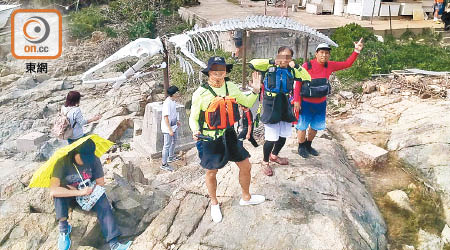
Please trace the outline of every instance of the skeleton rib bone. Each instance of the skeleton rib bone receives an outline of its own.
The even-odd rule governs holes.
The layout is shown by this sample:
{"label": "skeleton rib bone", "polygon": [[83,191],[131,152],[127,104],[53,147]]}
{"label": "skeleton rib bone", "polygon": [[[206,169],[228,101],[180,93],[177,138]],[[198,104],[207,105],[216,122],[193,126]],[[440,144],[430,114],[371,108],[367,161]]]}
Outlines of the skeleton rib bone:
{"label": "skeleton rib bone", "polygon": [[[202,28],[196,26],[191,30],[184,33],[170,37],[168,41],[175,49],[176,56],[184,72],[188,73],[188,81],[194,74],[194,70],[190,62],[177,53],[179,52],[204,69],[206,64],[195,56],[197,50],[215,50],[221,46],[218,33],[239,30],[275,30],[279,29],[288,31],[310,39],[315,42],[324,42],[337,47],[338,45],[325,35],[314,29],[284,17],[264,16],[249,16],[242,20],[238,19],[228,19],[222,20],[218,23]],[[159,38],[154,39],[140,38],[122,48],[99,64],[88,70],[82,77],[83,83],[115,82],[114,87],[118,87],[128,79],[138,77],[143,75],[138,72],[152,57],[160,53],[164,53],[162,42]],[[130,60],[133,58],[139,58],[138,62],[123,73],[120,77],[105,79],[93,80],[93,74],[98,71],[121,62]]]}

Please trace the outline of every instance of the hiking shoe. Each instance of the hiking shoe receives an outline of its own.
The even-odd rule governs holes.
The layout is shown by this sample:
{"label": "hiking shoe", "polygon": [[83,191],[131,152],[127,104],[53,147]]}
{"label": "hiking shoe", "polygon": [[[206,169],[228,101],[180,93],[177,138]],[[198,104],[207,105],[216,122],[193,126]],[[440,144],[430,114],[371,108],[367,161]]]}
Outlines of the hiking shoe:
{"label": "hiking shoe", "polygon": [[305,145],[306,141],[302,143],[299,143],[298,149],[298,153],[301,157],[306,158],[310,157],[309,156],[309,153]]}
{"label": "hiking shoe", "polygon": [[125,250],[129,249],[132,243],[132,241],[130,241],[125,244],[117,243],[113,248],[112,246],[111,250]]}
{"label": "hiking shoe", "polygon": [[217,223],[221,222],[222,218],[222,214],[220,209],[220,205],[218,204],[214,205],[211,205],[211,216],[213,221]]}
{"label": "hiking shoe", "polygon": [[251,196],[250,200],[246,201],[241,198],[239,203],[241,206],[252,205],[256,205],[264,202],[265,201],[265,197],[261,195],[251,195]]}
{"label": "hiking shoe", "polygon": [[59,233],[58,242],[58,250],[67,250],[70,248],[71,244],[70,234],[71,232],[72,226],[69,225],[67,233]]}
{"label": "hiking shoe", "polygon": [[175,156],[170,158],[169,158],[167,162],[170,163],[181,160],[182,158],[179,156]]}
{"label": "hiking shoe", "polygon": [[168,164],[164,164],[166,165],[162,165],[161,164],[160,169],[172,172],[173,170],[174,172],[174,168]]}
{"label": "hiking shoe", "polygon": [[308,152],[310,154],[314,156],[318,156],[319,155],[318,151],[316,151],[313,147],[312,149],[311,143],[312,145],[312,141],[307,141],[304,143],[306,143],[305,145]]}

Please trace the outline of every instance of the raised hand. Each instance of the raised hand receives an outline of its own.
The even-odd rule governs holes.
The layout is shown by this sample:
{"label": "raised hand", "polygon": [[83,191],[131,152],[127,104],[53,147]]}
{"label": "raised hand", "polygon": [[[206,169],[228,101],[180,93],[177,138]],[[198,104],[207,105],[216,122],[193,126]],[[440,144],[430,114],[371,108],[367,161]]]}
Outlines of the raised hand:
{"label": "raised hand", "polygon": [[262,77],[260,72],[254,71],[252,74],[252,82],[250,83],[249,84],[250,87],[253,88],[253,92],[255,93],[259,93],[261,84],[261,79]]}
{"label": "raised hand", "polygon": [[364,46],[363,41],[362,43],[363,39],[362,37],[358,42],[354,42],[355,48],[355,49],[358,53],[361,52]]}
{"label": "raised hand", "polygon": [[289,65],[291,68],[295,68],[295,62],[294,61],[290,61],[289,64]]}

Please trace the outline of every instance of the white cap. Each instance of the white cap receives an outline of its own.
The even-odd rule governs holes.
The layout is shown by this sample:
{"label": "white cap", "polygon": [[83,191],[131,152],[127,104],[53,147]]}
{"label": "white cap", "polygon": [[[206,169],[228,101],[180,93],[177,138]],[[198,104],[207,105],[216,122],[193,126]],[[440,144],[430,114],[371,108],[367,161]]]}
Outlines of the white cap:
{"label": "white cap", "polygon": [[327,50],[331,50],[331,47],[326,43],[323,43],[319,44],[316,48],[316,52],[321,49]]}

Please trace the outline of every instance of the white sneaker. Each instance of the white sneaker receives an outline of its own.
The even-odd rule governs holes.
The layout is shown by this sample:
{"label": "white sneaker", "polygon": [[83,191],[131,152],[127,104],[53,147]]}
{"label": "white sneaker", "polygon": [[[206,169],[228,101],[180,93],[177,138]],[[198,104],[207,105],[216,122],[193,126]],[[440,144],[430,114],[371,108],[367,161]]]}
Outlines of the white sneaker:
{"label": "white sneaker", "polygon": [[216,205],[211,205],[211,216],[213,221],[217,223],[221,222],[222,218],[222,214],[220,209],[220,205],[218,204]]}
{"label": "white sneaker", "polygon": [[241,198],[239,203],[241,206],[250,205],[256,205],[264,202],[265,201],[265,197],[261,195],[251,195],[251,199],[247,201],[246,201]]}

